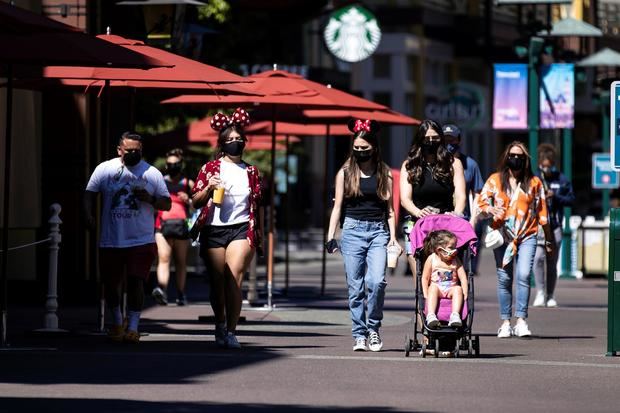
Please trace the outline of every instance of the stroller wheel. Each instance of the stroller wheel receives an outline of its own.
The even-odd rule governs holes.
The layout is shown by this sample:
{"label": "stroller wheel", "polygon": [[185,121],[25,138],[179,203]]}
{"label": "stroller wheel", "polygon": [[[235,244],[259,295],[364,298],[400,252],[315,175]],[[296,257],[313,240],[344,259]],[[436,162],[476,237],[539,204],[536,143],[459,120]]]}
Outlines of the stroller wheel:
{"label": "stroller wheel", "polygon": [[435,346],[434,357],[438,359],[440,346],[439,338],[436,338],[435,341]]}
{"label": "stroller wheel", "polygon": [[478,357],[479,357],[480,353],[480,341],[479,336],[476,336],[474,344],[474,348],[475,356]]}
{"label": "stroller wheel", "polygon": [[409,357],[411,348],[411,340],[409,335],[406,335],[405,342],[405,357]]}
{"label": "stroller wheel", "polygon": [[472,339],[468,339],[467,341],[468,345],[467,352],[468,350],[468,356],[471,357],[473,355],[474,351],[473,345],[473,341]]}
{"label": "stroller wheel", "polygon": [[421,354],[422,358],[426,358],[427,344],[425,341],[422,345],[421,350]]}
{"label": "stroller wheel", "polygon": [[460,347],[461,341],[459,338],[456,342],[453,354],[455,358],[458,358],[459,356]]}

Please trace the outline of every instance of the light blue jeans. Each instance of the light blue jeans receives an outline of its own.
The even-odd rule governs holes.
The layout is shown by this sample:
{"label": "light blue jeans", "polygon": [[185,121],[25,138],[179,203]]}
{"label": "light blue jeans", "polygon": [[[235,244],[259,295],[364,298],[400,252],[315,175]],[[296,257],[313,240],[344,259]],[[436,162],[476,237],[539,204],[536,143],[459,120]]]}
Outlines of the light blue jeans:
{"label": "light blue jeans", "polygon": [[[389,240],[389,233],[384,222],[370,221],[363,221],[347,217],[343,224],[341,246],[347,280],[349,301],[352,323],[352,334],[355,339],[368,337],[368,330],[378,332],[382,322],[385,290],[387,284],[385,278],[387,255],[387,244]],[[365,300],[368,308],[368,319],[366,320]]]}
{"label": "light blue jeans", "polygon": [[500,310],[500,318],[503,320],[509,320],[512,315],[512,301],[513,277],[516,276],[516,308],[515,317],[527,318],[528,314],[528,306],[530,291],[530,276],[532,269],[537,244],[536,234],[521,241],[517,247],[517,254],[509,264],[504,268],[502,268],[502,260],[506,249],[506,245],[495,249],[494,254],[496,263],[498,282],[497,291]]}

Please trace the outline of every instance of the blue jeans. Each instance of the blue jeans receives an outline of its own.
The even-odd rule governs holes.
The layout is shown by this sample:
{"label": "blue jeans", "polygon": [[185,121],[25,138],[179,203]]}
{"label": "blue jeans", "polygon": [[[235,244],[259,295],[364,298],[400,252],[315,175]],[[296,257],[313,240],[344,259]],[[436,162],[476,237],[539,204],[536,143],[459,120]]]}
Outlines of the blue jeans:
{"label": "blue jeans", "polygon": [[494,252],[497,270],[498,284],[497,291],[500,310],[500,318],[503,320],[509,320],[512,315],[512,305],[513,269],[516,260],[516,277],[517,281],[516,290],[516,308],[515,317],[527,318],[528,314],[528,306],[530,290],[530,276],[532,269],[536,248],[536,236],[534,235],[521,241],[517,247],[517,254],[509,264],[504,268],[501,267],[506,245],[495,249]]}
{"label": "blue jeans", "polygon": [[[349,301],[352,323],[352,334],[355,339],[368,336],[368,330],[378,332],[382,322],[385,290],[387,284],[385,278],[387,258],[387,244],[389,240],[389,233],[384,222],[364,221],[346,217],[343,224],[341,246],[347,280]],[[368,308],[368,319],[366,323],[366,315],[365,300]]]}

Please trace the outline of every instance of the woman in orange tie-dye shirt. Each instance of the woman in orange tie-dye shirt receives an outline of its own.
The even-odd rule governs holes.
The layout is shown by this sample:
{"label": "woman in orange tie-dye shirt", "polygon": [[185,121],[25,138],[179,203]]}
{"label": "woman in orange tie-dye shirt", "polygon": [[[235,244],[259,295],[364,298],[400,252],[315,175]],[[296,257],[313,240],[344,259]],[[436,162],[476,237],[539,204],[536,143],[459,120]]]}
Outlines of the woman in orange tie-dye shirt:
{"label": "woman in orange tie-dye shirt", "polygon": [[[536,237],[539,224],[543,227],[546,240],[551,241],[553,237],[549,224],[543,184],[532,172],[530,155],[523,143],[516,141],[510,144],[501,156],[498,171],[489,177],[480,195],[478,205],[481,214],[492,217],[491,227],[502,232],[505,240],[504,245],[494,250],[498,280],[497,290],[502,324],[498,331],[498,337],[505,338],[515,335],[519,337],[525,337],[531,335],[526,319],[528,315],[528,306],[530,291],[530,276],[536,249]],[[516,308],[515,315],[517,319],[515,326],[511,329],[513,268],[516,268]],[[551,253],[554,247],[553,242],[546,242],[547,253]],[[516,260],[516,267],[512,266]]]}

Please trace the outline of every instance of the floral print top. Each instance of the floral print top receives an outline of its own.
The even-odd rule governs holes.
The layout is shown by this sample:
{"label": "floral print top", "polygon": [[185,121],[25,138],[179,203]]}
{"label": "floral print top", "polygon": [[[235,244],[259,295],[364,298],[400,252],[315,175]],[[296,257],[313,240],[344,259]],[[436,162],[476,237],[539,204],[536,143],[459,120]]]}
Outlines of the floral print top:
{"label": "floral print top", "polygon": [[543,184],[539,178],[535,176],[531,178],[529,188],[527,193],[518,185],[515,193],[508,193],[501,187],[501,173],[494,173],[487,180],[480,194],[478,208],[483,212],[488,212],[489,207],[493,206],[506,208],[503,219],[493,219],[491,225],[492,229],[501,229],[506,240],[509,244],[504,255],[502,263],[504,267],[511,262],[516,253],[518,244],[523,240],[531,236],[536,236],[539,225],[545,225],[548,221],[548,214]]}
{"label": "floral print top", "polygon": [[[247,168],[248,180],[250,188],[250,192],[249,227],[247,237],[250,247],[255,248],[260,245],[260,240],[257,227],[258,211],[262,195],[262,187],[260,175],[257,167],[248,164]],[[221,158],[208,162],[202,166],[195,181],[195,184],[192,190],[192,195],[206,188],[211,177],[220,173]],[[206,206],[202,208],[201,212],[194,225],[191,232],[193,237],[197,236],[198,232],[203,228],[208,220],[210,214],[213,214],[214,208],[213,198],[209,198]]]}

